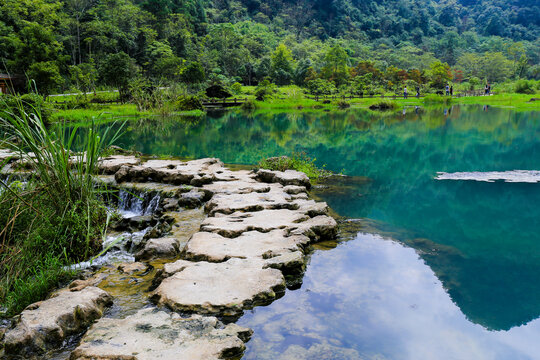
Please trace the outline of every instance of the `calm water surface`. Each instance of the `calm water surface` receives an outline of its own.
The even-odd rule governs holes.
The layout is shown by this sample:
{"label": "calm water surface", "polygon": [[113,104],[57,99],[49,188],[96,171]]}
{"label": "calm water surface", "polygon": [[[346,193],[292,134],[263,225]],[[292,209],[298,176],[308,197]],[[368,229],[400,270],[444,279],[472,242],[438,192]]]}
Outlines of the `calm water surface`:
{"label": "calm water surface", "polygon": [[304,151],[332,170],[349,175],[315,191],[315,195],[323,199],[344,219],[343,232],[339,242],[318,248],[313,254],[302,287],[270,305],[248,313],[238,322],[256,330],[244,358],[254,359],[540,359],[540,184],[433,180],[438,172],[540,170],[540,112],[516,112],[509,109],[484,108],[480,106],[420,111],[409,109],[407,113],[374,115],[361,110],[332,113],[219,113],[188,123],[173,121],[149,120],[131,123],[120,144],[146,153],[196,158],[214,156],[227,163],[252,164],[265,157]]}

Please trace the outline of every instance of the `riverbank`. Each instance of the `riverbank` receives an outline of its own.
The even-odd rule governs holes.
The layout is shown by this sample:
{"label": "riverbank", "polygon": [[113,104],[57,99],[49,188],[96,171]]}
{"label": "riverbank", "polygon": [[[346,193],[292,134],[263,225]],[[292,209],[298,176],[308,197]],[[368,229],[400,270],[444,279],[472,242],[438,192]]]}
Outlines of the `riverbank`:
{"label": "riverbank", "polygon": [[[235,99],[248,99],[248,105],[234,107],[243,108],[248,111],[262,111],[273,112],[285,110],[289,111],[318,112],[343,110],[350,107],[361,108],[370,111],[370,107],[383,102],[390,103],[394,106],[391,110],[399,110],[409,107],[438,107],[442,105],[482,105],[511,108],[518,111],[527,111],[540,109],[540,101],[530,101],[535,98],[540,98],[540,95],[508,94],[495,94],[488,96],[455,97],[451,98],[435,95],[429,95],[425,98],[418,98],[411,96],[406,99],[398,97],[394,98],[392,93],[385,94],[384,98],[379,96],[371,98],[344,98],[337,95],[332,97],[321,97],[316,100],[310,95],[305,94],[301,89],[294,87],[287,87],[279,88],[274,96],[261,101],[255,99],[253,87],[244,87],[242,93],[238,94]],[[113,120],[132,119],[144,117],[160,117],[196,118],[204,115],[205,111],[201,110],[179,111],[166,111],[162,109],[154,109],[139,111],[135,104],[93,104],[86,108],[63,109],[56,102],[73,100],[76,96],[70,95],[62,97],[55,97],[51,104],[54,109],[50,117],[52,122],[64,121],[77,122],[83,122],[93,119],[106,122]]]}

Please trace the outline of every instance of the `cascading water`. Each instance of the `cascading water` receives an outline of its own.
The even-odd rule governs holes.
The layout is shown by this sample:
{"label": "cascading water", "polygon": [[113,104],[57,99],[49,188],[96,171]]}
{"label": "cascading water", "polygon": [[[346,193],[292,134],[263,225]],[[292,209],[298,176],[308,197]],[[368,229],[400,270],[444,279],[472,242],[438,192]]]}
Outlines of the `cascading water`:
{"label": "cascading water", "polygon": [[124,218],[130,218],[135,216],[150,215],[156,211],[159,205],[161,198],[159,194],[144,193],[136,194],[124,190],[120,190],[118,196],[118,210]]}

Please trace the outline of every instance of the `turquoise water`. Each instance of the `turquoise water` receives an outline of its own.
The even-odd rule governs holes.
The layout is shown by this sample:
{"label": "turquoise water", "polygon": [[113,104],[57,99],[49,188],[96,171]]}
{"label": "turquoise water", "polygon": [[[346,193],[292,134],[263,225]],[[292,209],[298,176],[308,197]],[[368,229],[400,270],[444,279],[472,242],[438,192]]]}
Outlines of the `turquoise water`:
{"label": "turquoise water", "polygon": [[437,172],[540,170],[540,112],[520,112],[479,106],[417,111],[409,108],[405,114],[373,114],[360,110],[332,113],[216,113],[188,124],[176,121],[144,121],[132,123],[120,144],[145,153],[197,158],[211,156],[218,157],[227,163],[252,164],[265,157],[304,151],[332,170],[350,175],[314,190],[315,195],[328,202],[334,211],[348,221],[343,225],[347,230],[332,251],[315,250],[303,286],[268,307],[257,308],[239,321],[256,330],[245,358],[286,358],[313,359],[322,358],[433,359],[540,359],[540,276],[540,184],[434,180]]}

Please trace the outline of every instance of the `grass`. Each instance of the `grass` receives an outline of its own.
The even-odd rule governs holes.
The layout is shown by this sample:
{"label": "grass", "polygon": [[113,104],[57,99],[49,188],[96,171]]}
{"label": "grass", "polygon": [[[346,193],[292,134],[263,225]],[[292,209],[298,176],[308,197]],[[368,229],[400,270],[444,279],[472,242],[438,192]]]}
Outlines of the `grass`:
{"label": "grass", "polygon": [[[103,136],[98,135],[94,124],[87,128],[79,139],[79,126],[69,127],[64,122],[53,127],[45,127],[39,107],[29,112],[21,101],[19,105],[0,112],[0,123],[3,145],[17,152],[25,159],[32,174],[27,183],[0,184],[5,189],[0,195],[0,298],[5,317],[16,314],[29,304],[42,299],[53,288],[72,275],[63,266],[86,259],[101,249],[101,239],[107,223],[106,210],[101,200],[102,191],[95,187],[93,175],[97,172],[97,162],[103,150],[115,140],[119,133],[111,134],[106,129]],[[85,150],[74,154],[75,149]]]}
{"label": "grass", "polygon": [[323,168],[317,167],[315,163],[316,159],[312,159],[304,153],[294,153],[291,157],[285,156],[262,159],[258,164],[259,168],[267,169],[277,171],[296,170],[305,173],[311,180],[316,182],[332,175],[333,173]]}

